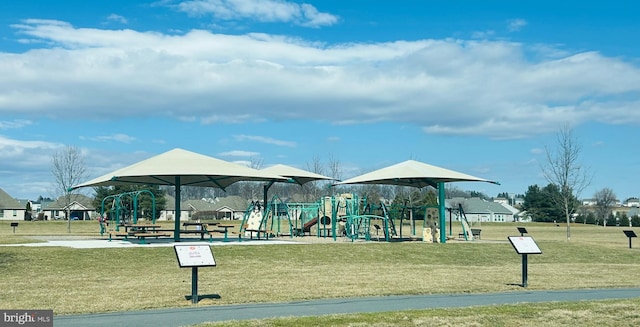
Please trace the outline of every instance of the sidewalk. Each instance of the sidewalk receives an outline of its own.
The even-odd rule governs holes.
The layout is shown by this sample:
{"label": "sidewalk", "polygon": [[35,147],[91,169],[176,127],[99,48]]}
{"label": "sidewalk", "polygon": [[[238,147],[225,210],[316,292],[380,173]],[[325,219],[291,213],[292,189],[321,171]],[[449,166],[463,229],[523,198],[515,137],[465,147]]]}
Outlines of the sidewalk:
{"label": "sidewalk", "polygon": [[54,326],[59,327],[125,326],[175,327],[201,323],[234,320],[260,319],[276,317],[299,316],[315,316],[331,314],[378,312],[419,309],[446,308],[538,302],[569,301],[636,298],[640,296],[640,288],[624,288],[622,289],[599,289],[544,291],[527,291],[479,294],[431,295],[330,299],[284,303],[249,304],[239,305],[210,306],[125,312],[62,316],[54,317]]}

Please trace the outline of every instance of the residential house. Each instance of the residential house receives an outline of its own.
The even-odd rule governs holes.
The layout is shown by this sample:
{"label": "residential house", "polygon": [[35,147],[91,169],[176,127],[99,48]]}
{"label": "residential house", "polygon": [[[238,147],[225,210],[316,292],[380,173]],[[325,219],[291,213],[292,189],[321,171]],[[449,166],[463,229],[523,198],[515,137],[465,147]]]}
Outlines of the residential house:
{"label": "residential house", "polygon": [[[160,215],[157,221],[172,221],[176,218],[175,198],[169,195],[165,195],[166,202],[165,209],[160,212]],[[181,201],[180,206],[180,220],[183,221],[189,220],[193,211],[193,209],[185,203]]]}
{"label": "residential house", "polygon": [[24,206],[17,200],[13,198],[8,194],[4,190],[0,189],[0,220],[24,220],[26,209],[26,205]]}
{"label": "residential house", "polygon": [[72,220],[87,220],[96,219],[99,215],[93,203],[93,199],[87,196],[80,194],[71,194],[68,201],[65,196],[62,196],[55,201],[50,203],[44,204],[41,212],[43,213],[46,220],[52,219],[54,220],[61,219],[65,219],[68,211]]}
{"label": "residential house", "polygon": [[239,196],[228,196],[223,198],[218,198],[218,201],[214,205],[214,210],[217,214],[217,219],[226,220],[239,220],[244,218],[244,214],[247,209],[249,204],[247,200]]}
{"label": "residential house", "polygon": [[640,207],[640,199],[639,199],[635,197],[631,197],[624,201],[623,205],[627,207]]}
{"label": "residential house", "polygon": [[505,204],[508,205],[509,203],[509,198],[503,197],[497,197],[492,201],[498,203],[505,205]]}
{"label": "residential house", "polygon": [[185,216],[190,220],[197,216],[196,213],[201,213],[201,215],[210,219],[229,220],[238,220],[243,219],[246,209],[247,211],[248,201],[238,196],[227,196],[229,197],[218,198],[207,200],[203,199],[193,200],[187,200],[181,203],[181,211],[183,211],[182,220]]}
{"label": "residential house", "polygon": [[461,205],[468,223],[479,222],[511,222],[515,221],[515,213],[500,203],[488,201],[478,198],[452,198],[445,201],[454,208],[457,208],[459,203]]}

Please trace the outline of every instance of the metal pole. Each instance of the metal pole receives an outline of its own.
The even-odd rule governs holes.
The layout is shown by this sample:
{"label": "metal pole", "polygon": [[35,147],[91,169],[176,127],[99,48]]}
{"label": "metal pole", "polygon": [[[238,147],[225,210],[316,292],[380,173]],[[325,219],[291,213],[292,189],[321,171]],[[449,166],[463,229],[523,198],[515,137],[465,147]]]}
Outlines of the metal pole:
{"label": "metal pole", "polygon": [[175,217],[174,222],[175,220],[174,231],[174,241],[179,243],[180,239],[180,227],[181,229],[180,223],[181,207],[180,209],[181,193],[181,185],[180,176],[176,176],[175,181]]}
{"label": "metal pole", "polygon": [[446,243],[446,231],[445,227],[446,223],[445,212],[445,182],[441,182],[437,184],[438,188],[439,215],[440,241],[442,243]]}
{"label": "metal pole", "polygon": [[525,289],[527,287],[527,283],[528,275],[527,277],[528,271],[527,272],[528,261],[527,254],[523,254],[522,257],[522,285]]}
{"label": "metal pole", "polygon": [[198,285],[198,268],[199,267],[196,266],[192,267],[192,294],[191,299],[194,304],[198,303],[198,296],[197,291]]}

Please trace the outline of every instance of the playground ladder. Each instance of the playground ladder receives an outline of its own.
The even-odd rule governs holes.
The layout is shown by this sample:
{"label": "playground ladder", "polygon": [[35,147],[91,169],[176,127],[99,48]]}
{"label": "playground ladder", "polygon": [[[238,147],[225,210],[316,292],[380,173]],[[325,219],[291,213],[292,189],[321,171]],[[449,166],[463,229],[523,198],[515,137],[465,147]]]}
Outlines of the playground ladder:
{"label": "playground ladder", "polygon": [[381,208],[383,212],[383,216],[386,217],[389,222],[391,228],[391,232],[392,236],[397,236],[397,233],[394,221],[389,215],[386,206],[382,201],[381,204]]}

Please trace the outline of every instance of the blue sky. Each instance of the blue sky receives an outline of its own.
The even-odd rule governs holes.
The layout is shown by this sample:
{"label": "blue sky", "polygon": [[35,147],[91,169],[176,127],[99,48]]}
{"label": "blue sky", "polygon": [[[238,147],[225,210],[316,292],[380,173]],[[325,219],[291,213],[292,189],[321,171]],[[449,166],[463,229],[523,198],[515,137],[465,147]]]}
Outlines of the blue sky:
{"label": "blue sky", "polygon": [[540,168],[545,161],[545,146],[553,148],[557,131],[569,123],[582,147],[580,162],[593,173],[593,181],[581,195],[585,199],[604,187],[613,189],[620,200],[640,196],[640,152],[636,149],[640,131],[640,49],[637,43],[640,9],[631,1],[538,1],[524,4],[514,1],[329,1],[247,0],[69,1],[25,0],[0,2],[0,188],[18,199],[52,195],[51,155],[66,145],[78,146],[83,152],[91,178],[177,147],[238,163],[261,162],[264,167],[279,163],[307,169],[316,158],[326,164],[330,158],[339,161],[344,179],[410,159],[501,182],[501,186],[484,183],[457,183],[453,186],[494,196],[501,192],[524,193],[530,184],[547,185]]}

